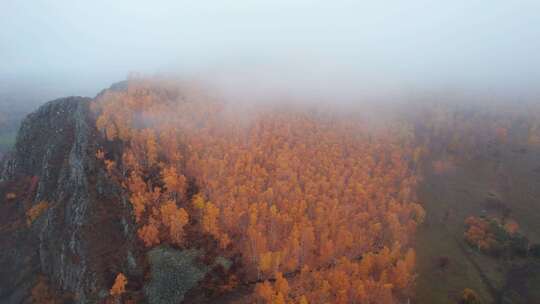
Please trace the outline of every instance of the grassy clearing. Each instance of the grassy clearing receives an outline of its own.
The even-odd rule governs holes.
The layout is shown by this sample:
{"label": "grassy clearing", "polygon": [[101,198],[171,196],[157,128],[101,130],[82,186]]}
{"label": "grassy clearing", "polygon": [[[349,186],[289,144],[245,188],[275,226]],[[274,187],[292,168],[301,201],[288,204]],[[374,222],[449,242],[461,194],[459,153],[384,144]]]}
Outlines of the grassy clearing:
{"label": "grassy clearing", "polygon": [[[485,215],[490,212],[486,207],[486,199],[489,195],[498,197],[511,211],[510,217],[518,221],[523,234],[534,242],[539,242],[540,236],[540,154],[537,150],[521,154],[510,151],[503,151],[498,159],[488,158],[475,160],[460,166],[454,171],[438,176],[427,176],[420,190],[419,196],[427,212],[426,222],[418,231],[416,246],[418,257],[418,277],[415,303],[456,304],[464,288],[471,288],[479,294],[485,303],[540,303],[540,293],[533,287],[525,295],[523,286],[540,286],[540,275],[533,275],[521,269],[529,269],[540,262],[527,259],[502,260],[482,254],[472,249],[463,241],[464,223],[465,218],[471,215]],[[450,263],[443,269],[438,264],[440,257],[447,257]],[[511,282],[521,282],[516,285]]]}
{"label": "grassy clearing", "polygon": [[[462,250],[467,249],[461,237],[464,231],[463,222],[466,217],[480,209],[483,196],[487,191],[487,186],[474,181],[459,167],[456,171],[445,175],[426,178],[429,182],[425,183],[421,189],[420,196],[427,213],[426,222],[418,232],[416,248],[419,262],[418,268],[419,274],[417,282],[416,303],[448,304],[457,302],[464,288],[471,288],[477,292],[486,303],[493,302],[493,297],[488,288],[484,283],[480,274],[467,255],[475,253]],[[449,261],[448,266],[441,268],[438,264],[439,258],[447,257]]]}

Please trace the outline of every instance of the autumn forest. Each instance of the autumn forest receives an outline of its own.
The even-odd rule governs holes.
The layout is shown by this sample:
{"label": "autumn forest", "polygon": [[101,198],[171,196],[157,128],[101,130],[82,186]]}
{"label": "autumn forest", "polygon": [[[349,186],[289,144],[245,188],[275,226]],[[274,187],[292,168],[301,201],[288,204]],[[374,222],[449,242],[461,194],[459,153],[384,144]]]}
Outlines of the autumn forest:
{"label": "autumn forest", "polygon": [[[92,106],[97,116],[97,127],[109,143],[95,153],[103,161],[109,174],[122,185],[129,195],[141,243],[150,248],[165,243],[182,248],[197,244],[231,259],[237,264],[236,271],[228,273],[221,290],[233,290],[236,284],[253,284],[253,293],[241,301],[264,303],[394,303],[409,296],[415,276],[415,251],[410,247],[416,228],[424,219],[424,211],[418,202],[415,193],[418,178],[414,169],[420,151],[411,142],[388,129],[366,130],[361,121],[316,111],[293,110],[272,106],[249,114],[250,119],[238,119],[227,105],[213,100],[183,98],[177,89],[163,85],[150,87],[147,81],[132,81],[126,91],[104,93]],[[115,152],[117,146],[123,147],[121,156]],[[207,243],[196,242],[201,238],[208,239]]]}

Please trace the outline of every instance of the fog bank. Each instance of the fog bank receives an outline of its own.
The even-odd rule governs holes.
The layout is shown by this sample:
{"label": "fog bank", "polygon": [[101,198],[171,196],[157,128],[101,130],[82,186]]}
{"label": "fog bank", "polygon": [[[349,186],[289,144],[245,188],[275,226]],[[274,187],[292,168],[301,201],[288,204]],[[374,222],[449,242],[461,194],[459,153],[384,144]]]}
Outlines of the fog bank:
{"label": "fog bank", "polygon": [[93,95],[113,82],[123,79],[131,72],[150,74],[169,74],[217,79],[221,82],[264,90],[306,92],[331,96],[338,92],[345,94],[398,96],[406,93],[428,91],[473,91],[483,94],[512,94],[525,95],[537,93],[540,83],[540,2],[524,0],[514,1],[490,0],[437,2],[424,0],[367,2],[363,1],[256,1],[236,0],[212,1],[181,1],[167,0],[149,1],[129,0],[84,2],[63,0],[47,0],[24,1],[7,0],[0,3],[0,77],[3,92],[14,87],[13,83],[26,83],[31,87],[44,87],[47,97],[67,95]]}

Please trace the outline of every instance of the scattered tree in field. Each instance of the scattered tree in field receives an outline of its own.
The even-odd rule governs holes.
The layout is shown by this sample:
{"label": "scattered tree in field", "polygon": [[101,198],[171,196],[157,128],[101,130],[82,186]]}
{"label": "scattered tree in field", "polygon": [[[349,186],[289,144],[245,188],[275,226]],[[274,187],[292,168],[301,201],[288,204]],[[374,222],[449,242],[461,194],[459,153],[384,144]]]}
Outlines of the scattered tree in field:
{"label": "scattered tree in field", "polygon": [[490,223],[486,220],[482,218],[472,217],[468,217],[465,222],[468,227],[467,231],[465,233],[465,238],[470,244],[475,246],[479,249],[485,251],[489,251],[497,242],[494,235],[491,230]]}
{"label": "scattered tree in field", "polygon": [[484,253],[496,256],[504,255],[507,256],[524,256],[528,254],[530,250],[529,240],[519,232],[519,225],[513,219],[506,219],[505,224],[497,218],[475,217],[470,216],[465,222],[466,226],[465,239],[470,245],[477,248]]}
{"label": "scattered tree in field", "polygon": [[442,270],[443,270],[447,269],[450,264],[450,258],[446,256],[440,256],[439,258],[438,256],[436,263],[438,267]]}
{"label": "scattered tree in field", "polygon": [[504,225],[504,228],[508,234],[512,235],[518,232],[519,228],[519,226],[517,222],[515,220],[509,219],[508,221],[507,219]]}

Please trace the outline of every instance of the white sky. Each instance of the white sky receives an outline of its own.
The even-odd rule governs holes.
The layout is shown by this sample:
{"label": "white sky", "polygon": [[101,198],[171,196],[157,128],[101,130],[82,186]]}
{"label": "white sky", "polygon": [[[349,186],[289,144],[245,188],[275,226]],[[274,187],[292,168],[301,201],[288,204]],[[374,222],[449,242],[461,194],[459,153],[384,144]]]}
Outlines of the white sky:
{"label": "white sky", "polygon": [[479,0],[429,1],[415,0],[403,1],[275,0],[271,1],[243,0],[162,0],[152,1],[130,0],[0,0],[0,79],[16,81],[25,79],[73,88],[70,93],[92,94],[114,82],[125,78],[129,71],[149,73],[163,72],[216,74],[275,83],[286,86],[325,86],[374,87],[390,90],[405,87],[428,89],[443,87],[531,91],[540,89],[540,0]]}

